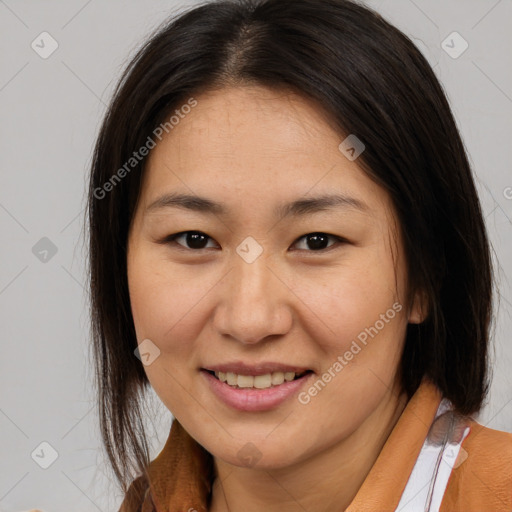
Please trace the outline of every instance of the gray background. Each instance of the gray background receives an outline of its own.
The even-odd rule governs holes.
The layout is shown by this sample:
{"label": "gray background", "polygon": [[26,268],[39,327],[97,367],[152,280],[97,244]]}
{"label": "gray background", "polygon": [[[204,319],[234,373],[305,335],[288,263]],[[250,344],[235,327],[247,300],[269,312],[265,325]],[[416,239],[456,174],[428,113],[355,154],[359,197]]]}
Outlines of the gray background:
{"label": "gray background", "polygon": [[[114,485],[101,450],[92,389],[92,365],[89,342],[83,221],[86,177],[94,139],[114,85],[129,57],[150,31],[165,18],[194,2],[97,0],[45,1],[0,0],[0,33],[2,61],[0,72],[0,107],[2,114],[0,141],[0,223],[3,242],[0,247],[0,319],[2,327],[0,426],[0,511],[16,512],[37,508],[47,511],[116,511],[122,499]],[[510,0],[377,0],[367,2],[414,39],[429,59],[448,94],[474,168],[499,271],[501,305],[496,317],[493,384],[489,402],[478,419],[489,427],[512,432],[512,345],[510,341],[512,302],[512,193],[511,152],[512,72],[510,62],[512,7]],[[153,457],[162,449],[172,417],[153,392],[149,399],[153,411],[149,431],[153,433]],[[30,456],[45,440],[58,452],[58,457],[48,469],[42,469]],[[44,60],[30,45],[45,30],[59,43],[56,51]],[[458,53],[463,47],[462,40],[448,36],[456,30],[469,45],[466,51],[454,59],[442,48],[443,41]],[[58,252],[42,253],[49,243],[46,236]]]}

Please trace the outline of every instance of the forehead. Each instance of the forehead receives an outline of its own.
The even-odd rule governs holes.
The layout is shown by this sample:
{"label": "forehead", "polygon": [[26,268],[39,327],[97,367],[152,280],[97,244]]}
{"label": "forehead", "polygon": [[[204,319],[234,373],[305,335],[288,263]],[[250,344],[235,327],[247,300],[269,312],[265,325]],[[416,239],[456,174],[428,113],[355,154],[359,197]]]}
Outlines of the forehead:
{"label": "forehead", "polygon": [[387,207],[386,193],[368,177],[355,162],[348,160],[338,147],[344,138],[315,103],[289,92],[278,92],[260,87],[244,87],[217,90],[196,97],[197,105],[179,120],[150,153],[143,182],[143,201],[146,207],[165,192],[179,192],[219,198],[221,202],[259,205],[264,198],[282,203],[287,199],[338,193],[369,203],[374,207]]}

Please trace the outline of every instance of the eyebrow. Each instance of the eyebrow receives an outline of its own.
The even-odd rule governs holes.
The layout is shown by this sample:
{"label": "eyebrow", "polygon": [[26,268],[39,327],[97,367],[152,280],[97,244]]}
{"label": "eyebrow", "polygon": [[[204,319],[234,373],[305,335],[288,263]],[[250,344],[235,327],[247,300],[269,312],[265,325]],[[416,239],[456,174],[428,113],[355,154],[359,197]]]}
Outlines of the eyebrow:
{"label": "eyebrow", "polygon": [[[370,210],[367,204],[356,198],[341,194],[333,194],[329,195],[325,194],[320,196],[308,198],[302,198],[285,204],[277,205],[274,212],[277,218],[282,219],[290,216],[295,217],[332,209],[337,208],[350,208],[366,212]],[[228,215],[229,211],[224,205],[208,198],[195,195],[176,193],[169,193],[161,196],[151,203],[145,210],[145,214],[163,209],[172,208],[178,208],[203,213],[222,216]]]}

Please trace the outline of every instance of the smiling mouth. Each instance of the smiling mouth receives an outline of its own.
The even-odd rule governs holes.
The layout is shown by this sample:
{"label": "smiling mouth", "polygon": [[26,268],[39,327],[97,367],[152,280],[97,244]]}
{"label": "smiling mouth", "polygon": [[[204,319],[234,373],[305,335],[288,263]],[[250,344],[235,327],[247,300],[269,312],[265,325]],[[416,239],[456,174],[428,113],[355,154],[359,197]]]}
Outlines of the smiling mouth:
{"label": "smiling mouth", "polygon": [[221,372],[203,369],[219,380],[224,383],[235,389],[249,388],[250,389],[265,389],[277,387],[286,382],[289,382],[300,379],[311,373],[311,370],[307,370],[300,373],[292,372],[274,372],[256,376],[236,374],[231,372]]}

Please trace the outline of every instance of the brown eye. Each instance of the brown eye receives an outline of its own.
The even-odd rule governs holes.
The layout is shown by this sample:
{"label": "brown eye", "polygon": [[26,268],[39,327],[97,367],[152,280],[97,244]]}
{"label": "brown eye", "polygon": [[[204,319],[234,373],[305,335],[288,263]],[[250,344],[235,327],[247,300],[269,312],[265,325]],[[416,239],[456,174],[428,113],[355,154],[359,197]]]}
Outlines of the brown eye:
{"label": "brown eye", "polygon": [[[212,239],[207,235],[199,231],[186,231],[167,236],[161,243],[176,243],[186,249],[195,250],[199,250],[207,248],[206,245],[208,239]],[[182,237],[185,241],[185,245],[176,241]]]}
{"label": "brown eye", "polygon": [[[204,233],[199,231],[185,231],[166,236],[160,243],[167,244],[176,244],[186,250],[198,250],[207,249],[208,240],[214,240]],[[315,232],[304,235],[297,240],[294,245],[300,242],[298,241],[305,240],[306,248],[300,249],[309,252],[319,252],[328,250],[332,247],[341,243],[347,243],[347,241],[341,237],[320,232]],[[178,239],[183,239],[185,242],[179,242]],[[329,240],[335,241],[329,245]]]}
{"label": "brown eye", "polygon": [[[340,243],[347,242],[342,238],[337,236],[319,232],[315,232],[304,235],[299,238],[297,242],[304,239],[307,248],[311,249],[313,252],[317,252],[329,249],[334,245],[336,245],[336,242]],[[332,245],[327,246],[329,239],[336,240]]]}

